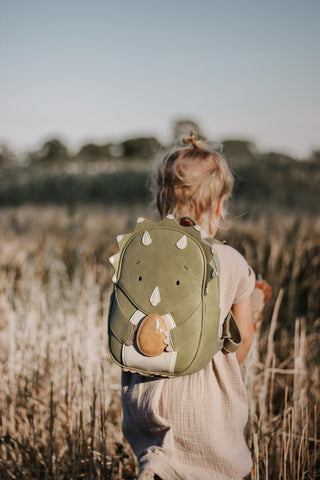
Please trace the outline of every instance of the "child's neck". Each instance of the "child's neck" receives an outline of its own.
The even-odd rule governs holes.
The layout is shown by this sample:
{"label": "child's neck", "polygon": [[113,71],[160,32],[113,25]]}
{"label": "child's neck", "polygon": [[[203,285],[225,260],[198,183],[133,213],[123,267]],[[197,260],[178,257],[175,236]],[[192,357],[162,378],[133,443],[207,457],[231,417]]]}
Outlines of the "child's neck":
{"label": "child's neck", "polygon": [[202,238],[214,238],[217,232],[217,228],[213,219],[209,220],[208,216],[203,216],[200,223],[199,224],[201,228],[201,234]]}

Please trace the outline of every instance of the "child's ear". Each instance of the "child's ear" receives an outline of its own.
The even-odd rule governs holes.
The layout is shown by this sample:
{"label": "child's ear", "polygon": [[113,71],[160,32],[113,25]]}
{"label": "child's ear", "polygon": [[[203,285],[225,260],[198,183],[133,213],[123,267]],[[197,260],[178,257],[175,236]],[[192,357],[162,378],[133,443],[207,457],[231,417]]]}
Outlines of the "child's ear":
{"label": "child's ear", "polygon": [[219,218],[221,215],[225,199],[226,199],[226,195],[225,194],[221,196],[218,201],[217,204],[215,212],[216,217]]}

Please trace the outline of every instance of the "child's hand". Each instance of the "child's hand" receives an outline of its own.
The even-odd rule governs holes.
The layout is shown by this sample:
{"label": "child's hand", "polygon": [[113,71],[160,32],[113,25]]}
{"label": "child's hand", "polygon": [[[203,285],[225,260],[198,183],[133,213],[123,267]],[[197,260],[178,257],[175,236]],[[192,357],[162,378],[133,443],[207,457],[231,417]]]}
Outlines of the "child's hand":
{"label": "child's hand", "polygon": [[255,330],[257,330],[261,323],[263,317],[262,312],[265,304],[269,299],[271,295],[271,287],[266,281],[262,280],[257,280],[255,286],[255,288],[252,294],[252,307],[253,319]]}

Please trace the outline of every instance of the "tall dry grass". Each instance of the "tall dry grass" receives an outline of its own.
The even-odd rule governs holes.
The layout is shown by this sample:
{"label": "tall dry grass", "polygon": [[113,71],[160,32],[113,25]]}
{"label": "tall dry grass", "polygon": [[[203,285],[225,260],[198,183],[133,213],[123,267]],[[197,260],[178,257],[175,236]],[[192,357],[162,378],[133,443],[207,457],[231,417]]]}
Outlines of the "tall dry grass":
{"label": "tall dry grass", "polygon": [[[0,479],[134,479],[136,465],[133,456],[121,433],[120,392],[120,371],[110,362],[106,348],[106,324],[111,272],[104,262],[116,249],[115,234],[133,229],[135,218],[142,212],[80,208],[73,212],[58,207],[40,209],[28,207],[0,211]],[[250,416],[247,435],[254,461],[251,477],[255,479],[315,479],[319,473],[319,438],[320,360],[319,269],[320,261],[320,221],[291,217],[243,221],[223,235],[229,242],[244,252],[250,264],[274,285],[274,295],[265,312],[265,319],[257,331],[253,346],[242,372],[248,389]]]}

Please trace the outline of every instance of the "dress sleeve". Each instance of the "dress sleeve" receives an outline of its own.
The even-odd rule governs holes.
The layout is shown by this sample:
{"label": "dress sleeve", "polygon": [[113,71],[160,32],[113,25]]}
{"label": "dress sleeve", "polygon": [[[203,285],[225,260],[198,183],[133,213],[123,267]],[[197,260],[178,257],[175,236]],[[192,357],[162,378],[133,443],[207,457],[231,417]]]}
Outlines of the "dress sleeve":
{"label": "dress sleeve", "polygon": [[251,267],[250,267],[242,256],[243,264],[239,277],[239,281],[236,292],[234,300],[234,304],[239,304],[251,295],[255,287],[255,275]]}
{"label": "dress sleeve", "polygon": [[223,305],[229,310],[233,304],[239,304],[251,295],[255,286],[255,275],[252,269],[248,264],[244,257],[236,250],[232,246],[218,244],[214,247],[217,251],[221,266],[220,279],[222,305]]}

